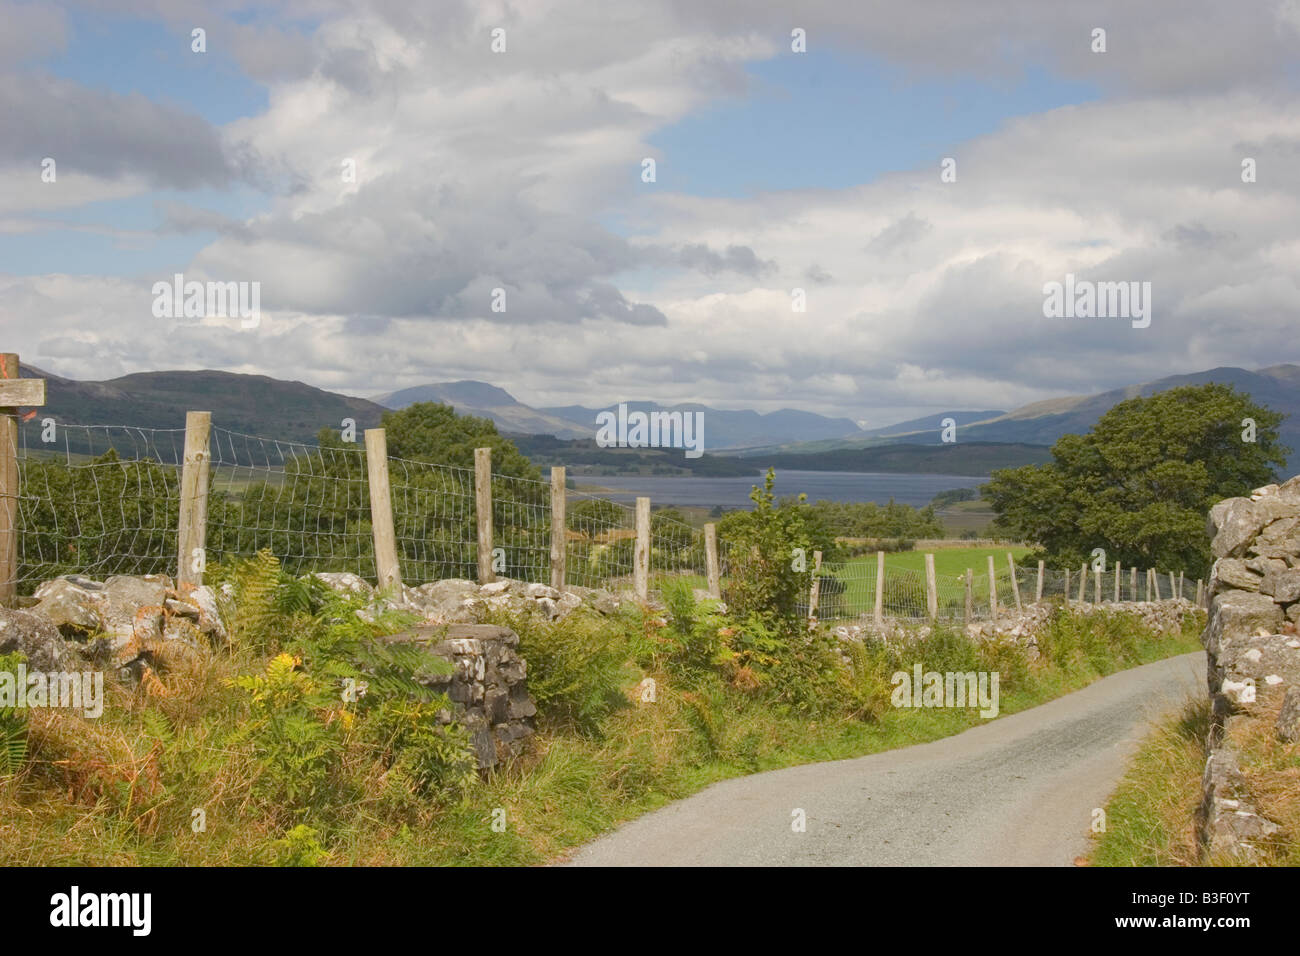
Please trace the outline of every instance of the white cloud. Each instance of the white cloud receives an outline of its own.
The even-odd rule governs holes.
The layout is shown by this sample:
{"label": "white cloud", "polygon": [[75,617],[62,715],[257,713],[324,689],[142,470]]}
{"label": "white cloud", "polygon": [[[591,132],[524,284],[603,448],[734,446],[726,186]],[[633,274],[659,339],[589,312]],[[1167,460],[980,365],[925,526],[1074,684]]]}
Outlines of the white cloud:
{"label": "white cloud", "polygon": [[[324,16],[323,26],[307,37],[266,24],[226,27],[244,66],[269,84],[269,110],[223,128],[207,175],[254,175],[284,186],[264,213],[237,224],[179,204],[168,209],[167,229],[218,229],[187,273],[261,282],[267,319],[259,330],[156,321],[148,311],[151,281],[68,276],[0,279],[0,309],[43,320],[5,333],[26,358],[59,373],[94,379],[147,368],[210,367],[255,371],[363,394],[445,379],[482,378],[540,405],[647,397],[763,407],[796,406],[883,422],[926,407],[997,407],[1225,364],[1265,365],[1298,357],[1279,353],[1297,304],[1300,102],[1281,76],[1289,7],[1118,3],[1046,8],[1035,2],[846,5],[839,3],[729,5],[667,1],[605,4],[286,4],[285,13]],[[993,133],[957,146],[958,182],[940,183],[937,162],[846,190],[789,190],[740,199],[698,198],[638,182],[649,134],[744,86],[743,66],[781,51],[792,25],[808,28],[809,42],[894,59],[917,71],[1006,75],[1041,61],[1106,88],[1103,101],[1015,119]],[[1117,322],[1043,319],[1041,286],[1067,273],[1153,282],[1156,314],[1148,330]],[[112,159],[95,180],[68,182],[88,198],[141,187]],[[1087,29],[1107,25],[1111,53],[1087,53]],[[0,182],[0,212],[18,212],[24,188]],[[508,29],[508,53],[492,55],[487,32],[497,24]],[[601,224],[616,212],[637,226],[627,238]],[[1258,159],[1259,183],[1240,183],[1241,157]],[[493,288],[507,288],[508,312],[489,311]],[[791,312],[790,289],[806,289],[808,313]],[[356,159],[358,183],[343,182],[341,162]],[[274,62],[278,39],[287,42],[285,63]]]}

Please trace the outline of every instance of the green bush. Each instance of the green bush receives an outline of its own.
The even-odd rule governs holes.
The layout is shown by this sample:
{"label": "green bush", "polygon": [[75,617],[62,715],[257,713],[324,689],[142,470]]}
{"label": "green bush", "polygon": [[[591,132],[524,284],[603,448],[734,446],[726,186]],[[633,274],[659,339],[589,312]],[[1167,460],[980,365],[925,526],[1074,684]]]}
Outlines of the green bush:
{"label": "green bush", "polygon": [[[0,778],[14,775],[21,769],[27,754],[27,710],[14,707],[0,707]],[[0,673],[16,674],[19,664],[25,662],[25,655],[18,652],[0,655]],[[17,692],[22,692],[24,688],[16,688]]]}
{"label": "green bush", "polygon": [[662,593],[667,612],[667,623],[659,635],[659,643],[653,656],[652,666],[689,681],[706,672],[714,672],[728,654],[727,643],[722,633],[726,623],[713,601],[696,603],[690,581],[668,580],[663,583]]}
{"label": "green bush", "polygon": [[528,687],[543,719],[574,727],[586,733],[594,732],[600,720],[612,712],[628,705],[629,701],[623,689],[629,681],[627,663],[634,652],[629,642],[628,623],[611,621],[585,609],[579,609],[562,619],[547,621],[536,615],[496,615],[494,619],[516,631],[520,638],[519,653],[528,663]]}

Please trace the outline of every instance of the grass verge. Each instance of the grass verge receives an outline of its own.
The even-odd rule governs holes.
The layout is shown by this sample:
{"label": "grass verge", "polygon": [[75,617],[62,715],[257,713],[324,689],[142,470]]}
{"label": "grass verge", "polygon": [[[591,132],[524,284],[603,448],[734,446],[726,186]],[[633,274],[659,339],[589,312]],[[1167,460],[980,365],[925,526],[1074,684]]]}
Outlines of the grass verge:
{"label": "grass verge", "polygon": [[[607,619],[578,612],[560,622],[513,617],[540,710],[538,731],[529,754],[485,780],[465,771],[465,741],[432,720],[440,701],[409,701],[400,691],[401,660],[370,661],[370,670],[347,670],[365,645],[355,618],[332,605],[315,611],[287,608],[284,595],[257,583],[238,585],[242,593],[264,597],[264,606],[233,622],[234,650],[160,660],[156,679],[133,690],[115,685],[98,721],[61,711],[31,711],[21,716],[25,752],[0,782],[0,865],[523,865],[549,862],[618,824],[723,779],[808,762],[859,756],[951,735],[980,722],[975,710],[892,708],[890,675],[917,662],[932,670],[997,670],[1001,676],[1001,713],[1014,713],[1077,689],[1113,671],[1197,649],[1202,615],[1189,617],[1181,634],[1155,634],[1125,616],[1058,613],[1040,639],[1041,656],[1031,663],[1013,643],[976,646],[955,632],[940,630],[909,643],[842,646],[823,636],[785,650],[704,607],[681,605],[671,620],[635,612]],[[350,674],[371,674],[374,687],[359,705],[340,704],[335,684]],[[372,675],[379,666],[399,692],[384,697]],[[654,679],[655,701],[643,702],[636,689],[647,676]]]}

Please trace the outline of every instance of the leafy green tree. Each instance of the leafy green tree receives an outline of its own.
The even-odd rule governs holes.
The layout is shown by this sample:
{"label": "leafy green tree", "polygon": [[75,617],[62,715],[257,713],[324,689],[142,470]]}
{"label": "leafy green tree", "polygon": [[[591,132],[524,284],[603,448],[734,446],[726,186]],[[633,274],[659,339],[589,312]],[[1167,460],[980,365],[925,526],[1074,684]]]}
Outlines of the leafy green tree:
{"label": "leafy green tree", "polygon": [[[1205,514],[1218,499],[1243,495],[1274,478],[1289,452],[1277,442],[1281,415],[1261,406],[1229,386],[1212,384],[1174,388],[1149,397],[1123,401],[1104,414],[1088,435],[1065,435],[1052,447],[1053,462],[997,471],[982,492],[997,513],[994,525],[1002,533],[1041,545],[1037,556],[1071,568],[1090,560],[1093,549],[1104,548],[1108,567],[1117,560],[1130,567],[1183,570],[1194,576],[1205,576],[1210,566]],[[1243,419],[1255,421],[1255,442],[1243,440]]]}
{"label": "leafy green tree", "polygon": [[492,472],[496,475],[539,481],[541,477],[539,469],[522,454],[511,441],[498,433],[496,426],[490,419],[456,414],[450,405],[422,401],[398,411],[385,412],[381,423],[384,428],[390,457],[470,469],[474,467],[475,448],[487,447],[492,449]]}
{"label": "leafy green tree", "polygon": [[506,438],[500,435],[491,419],[457,415],[449,405],[424,402],[382,415],[390,457],[447,467],[424,469],[394,463],[389,467],[394,481],[395,521],[405,563],[417,569],[412,576],[424,581],[449,576],[473,577],[476,558],[468,544],[476,540],[469,476],[447,469],[473,469],[475,448],[487,447],[492,450],[493,545],[505,552],[504,576],[543,581],[549,574],[549,487],[541,481],[540,471]]}
{"label": "leafy green tree", "polygon": [[[718,524],[719,537],[727,544],[730,570],[724,597],[731,612],[740,620],[753,615],[762,619],[764,625],[786,639],[801,634],[806,627],[799,609],[810,590],[814,550],[831,548],[832,542],[827,531],[811,522],[802,498],[778,507],[773,490],[776,472],[769,468],[762,488],[755,486],[750,495],[755,504],[755,509],[728,513]],[[796,550],[802,551],[802,562],[797,560]]]}

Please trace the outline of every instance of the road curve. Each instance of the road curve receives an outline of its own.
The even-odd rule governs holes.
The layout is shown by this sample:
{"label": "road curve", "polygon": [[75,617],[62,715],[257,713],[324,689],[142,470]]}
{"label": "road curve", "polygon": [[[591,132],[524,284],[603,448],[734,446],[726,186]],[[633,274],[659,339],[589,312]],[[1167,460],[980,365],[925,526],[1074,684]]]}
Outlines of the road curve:
{"label": "road curve", "polygon": [[[1124,671],[1031,710],[989,721],[956,736],[860,758],[794,767],[725,781],[629,823],[576,851],[568,863],[590,866],[751,865],[767,866],[830,865],[1067,865],[1087,851],[1093,808],[1102,807],[1124,771],[1126,761],[1153,719],[1205,690],[1205,657],[1199,651]],[[793,810],[806,812],[806,832],[792,831]]]}

